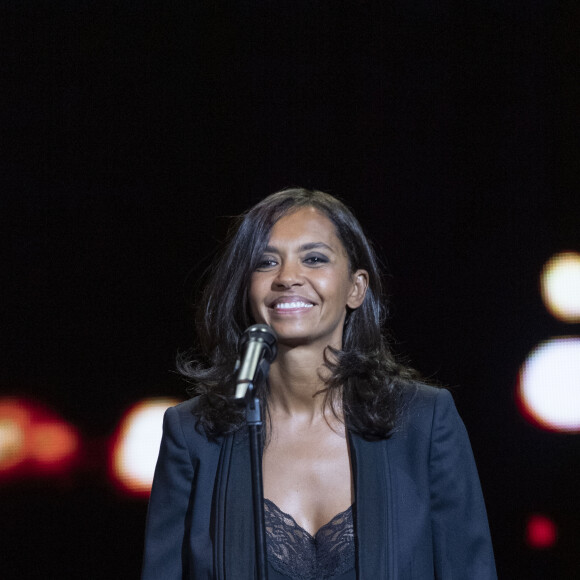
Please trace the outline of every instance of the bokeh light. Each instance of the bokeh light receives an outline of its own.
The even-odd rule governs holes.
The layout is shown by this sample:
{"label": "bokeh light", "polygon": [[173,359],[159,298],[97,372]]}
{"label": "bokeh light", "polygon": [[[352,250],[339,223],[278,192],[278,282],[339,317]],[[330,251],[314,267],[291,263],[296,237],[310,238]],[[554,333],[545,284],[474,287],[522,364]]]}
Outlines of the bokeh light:
{"label": "bokeh light", "polygon": [[573,323],[580,322],[580,253],[568,251],[554,255],[545,265],[542,271],[540,279],[540,286],[542,297],[547,308],[553,315],[564,322]]}
{"label": "bokeh light", "polygon": [[56,470],[70,458],[75,454],[78,448],[78,438],[74,429],[68,425],[58,422],[53,422],[41,421],[33,429],[31,435],[30,455],[35,461],[41,470],[52,471]]}
{"label": "bokeh light", "polygon": [[162,421],[164,413],[167,408],[181,402],[175,399],[158,398],[144,400],[131,407],[123,417],[114,436],[109,458],[110,474],[114,482],[124,491],[134,495],[147,496],[150,492],[152,482],[162,434]]}
{"label": "bokeh light", "polygon": [[526,542],[531,548],[538,549],[547,549],[553,547],[556,543],[558,534],[556,524],[547,516],[539,514],[534,514],[528,518],[526,529]]}
{"label": "bokeh light", "polygon": [[0,402],[0,473],[8,473],[18,466],[25,462],[27,457],[26,440],[27,434],[29,433],[31,420],[31,412],[28,408],[26,403],[11,399],[2,399]]}
{"label": "bokeh light", "polygon": [[543,342],[530,353],[520,370],[516,395],[519,406],[524,416],[537,426],[549,430],[568,432],[580,432],[580,337],[571,336],[556,338]]}
{"label": "bokeh light", "polygon": [[53,413],[38,403],[16,398],[1,398],[0,403],[0,477],[9,478],[40,475],[49,473],[58,474],[67,472],[79,456],[80,440],[76,430]]}

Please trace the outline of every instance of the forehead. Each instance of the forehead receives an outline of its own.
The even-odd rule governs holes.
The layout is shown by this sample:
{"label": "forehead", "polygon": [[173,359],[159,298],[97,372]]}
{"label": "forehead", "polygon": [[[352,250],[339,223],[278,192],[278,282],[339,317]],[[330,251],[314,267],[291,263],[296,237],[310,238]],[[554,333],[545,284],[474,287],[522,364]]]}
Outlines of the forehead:
{"label": "forehead", "polygon": [[270,233],[269,243],[274,244],[278,241],[282,242],[299,241],[300,243],[309,242],[320,242],[328,243],[332,242],[333,246],[338,246],[343,249],[343,245],[338,236],[334,223],[323,213],[314,207],[308,206],[299,209],[283,216],[274,224]]}

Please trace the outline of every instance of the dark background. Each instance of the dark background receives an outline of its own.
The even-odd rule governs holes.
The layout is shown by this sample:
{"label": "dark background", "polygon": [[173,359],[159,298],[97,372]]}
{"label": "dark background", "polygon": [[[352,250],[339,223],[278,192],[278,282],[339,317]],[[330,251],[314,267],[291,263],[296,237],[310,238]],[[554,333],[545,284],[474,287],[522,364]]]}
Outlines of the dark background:
{"label": "dark background", "polygon": [[[107,480],[104,447],[126,407],[145,396],[185,396],[183,384],[171,373],[176,352],[192,343],[191,300],[196,285],[231,217],[273,191],[292,185],[318,188],[340,196],[354,209],[386,264],[396,348],[427,376],[451,386],[472,440],[484,490],[501,578],[573,578],[579,575],[578,436],[540,432],[518,415],[513,393],[519,367],[532,347],[549,336],[579,333],[578,325],[562,324],[547,314],[538,291],[538,273],[553,252],[580,248],[578,177],[579,4],[572,1],[527,0],[367,2],[70,1],[0,2],[0,210],[2,294],[0,393],[39,400],[81,431],[91,460],[66,478],[2,483],[0,571],[3,578],[136,578],[139,572],[146,502],[121,495]],[[532,551],[524,542],[526,518],[535,511],[549,515],[559,525],[559,542],[549,551]]]}

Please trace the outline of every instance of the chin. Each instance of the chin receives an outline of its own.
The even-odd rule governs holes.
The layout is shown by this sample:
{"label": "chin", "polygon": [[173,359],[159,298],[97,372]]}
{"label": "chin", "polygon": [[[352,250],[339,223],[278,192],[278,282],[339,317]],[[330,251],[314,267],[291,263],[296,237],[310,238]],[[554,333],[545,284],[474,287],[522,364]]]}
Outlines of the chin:
{"label": "chin", "polygon": [[278,347],[295,348],[302,346],[308,346],[312,342],[304,338],[290,337],[278,337]]}
{"label": "chin", "polygon": [[306,333],[286,328],[282,325],[270,322],[266,322],[265,324],[269,324],[276,334],[279,344],[291,345],[308,344],[310,336]]}

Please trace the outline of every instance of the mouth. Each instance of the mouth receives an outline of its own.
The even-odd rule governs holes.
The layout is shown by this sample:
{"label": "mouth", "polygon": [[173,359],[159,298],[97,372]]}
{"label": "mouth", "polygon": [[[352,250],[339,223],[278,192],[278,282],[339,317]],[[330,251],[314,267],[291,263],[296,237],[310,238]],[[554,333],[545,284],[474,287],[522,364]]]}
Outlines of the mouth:
{"label": "mouth", "polygon": [[280,297],[273,302],[269,307],[278,312],[285,312],[298,310],[311,309],[314,305],[312,302],[302,297]]}
{"label": "mouth", "polygon": [[280,303],[275,305],[274,308],[276,310],[291,310],[296,309],[309,308],[313,307],[313,303],[297,302],[291,302],[289,303]]}

